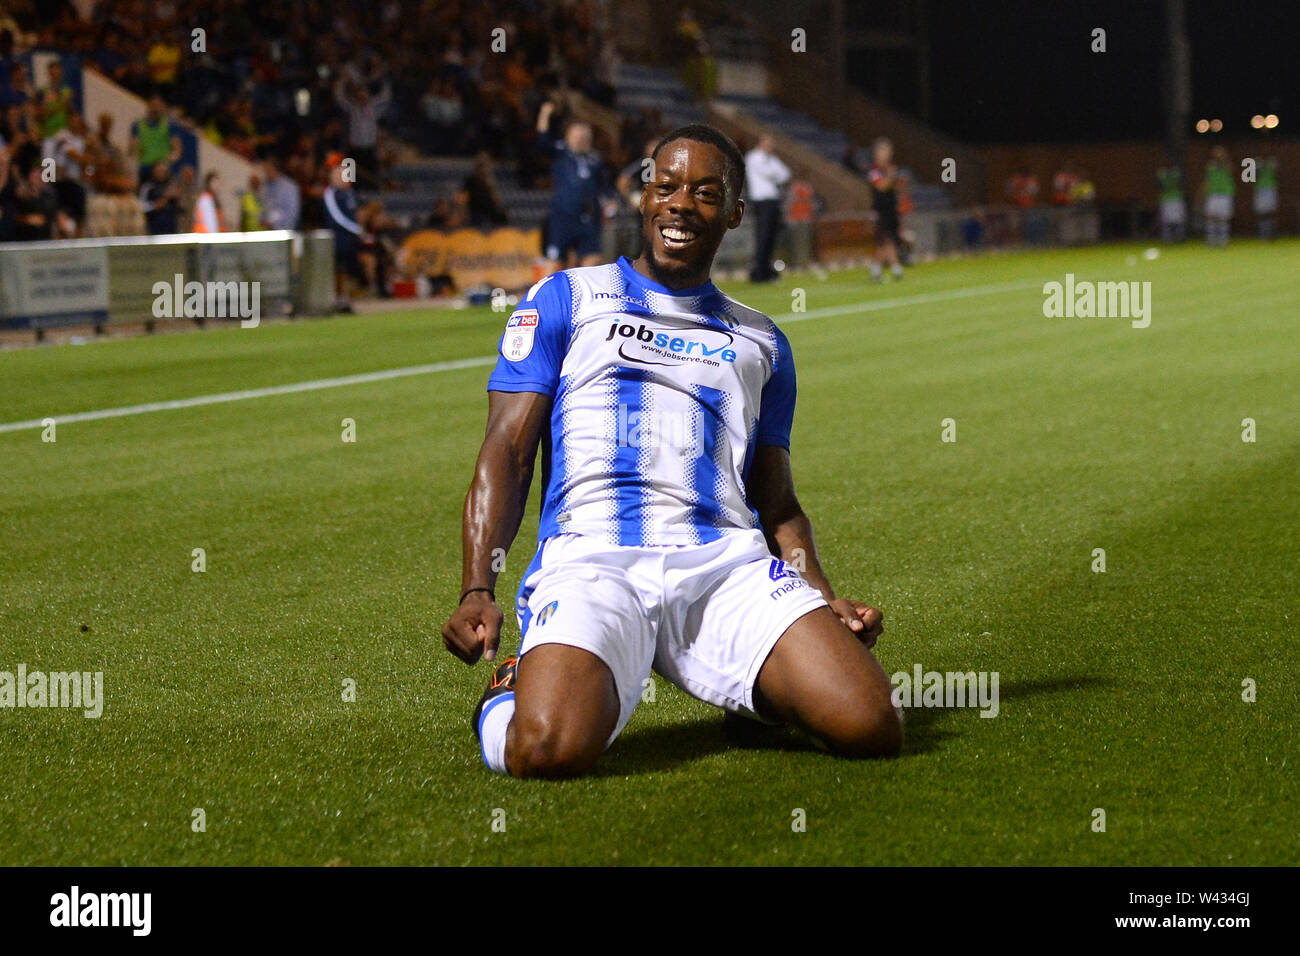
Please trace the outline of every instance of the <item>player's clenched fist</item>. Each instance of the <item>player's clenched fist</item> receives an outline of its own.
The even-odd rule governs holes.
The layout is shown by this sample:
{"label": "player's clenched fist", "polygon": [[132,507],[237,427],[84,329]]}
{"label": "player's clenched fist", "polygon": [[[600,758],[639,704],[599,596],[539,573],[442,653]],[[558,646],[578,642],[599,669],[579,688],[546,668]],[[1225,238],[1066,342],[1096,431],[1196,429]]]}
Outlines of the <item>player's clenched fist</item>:
{"label": "player's clenched fist", "polygon": [[481,656],[490,662],[494,660],[500,637],[503,614],[489,593],[482,591],[475,591],[468,594],[443,627],[442,632],[445,645],[450,652],[468,664],[475,664]]}
{"label": "player's clenched fist", "polygon": [[830,603],[833,610],[864,644],[868,648],[873,647],[883,632],[883,614],[879,609],[851,599],[838,598]]}

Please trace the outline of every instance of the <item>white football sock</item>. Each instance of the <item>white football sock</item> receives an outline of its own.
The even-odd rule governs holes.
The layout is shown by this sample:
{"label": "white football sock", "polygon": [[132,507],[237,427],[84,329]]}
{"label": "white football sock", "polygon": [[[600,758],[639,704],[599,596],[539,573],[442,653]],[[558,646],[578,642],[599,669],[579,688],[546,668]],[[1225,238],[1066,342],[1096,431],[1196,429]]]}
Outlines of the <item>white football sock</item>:
{"label": "white football sock", "polygon": [[480,720],[480,735],[483,760],[489,769],[502,774],[507,774],[505,758],[507,731],[515,710],[515,696],[512,691],[490,700]]}

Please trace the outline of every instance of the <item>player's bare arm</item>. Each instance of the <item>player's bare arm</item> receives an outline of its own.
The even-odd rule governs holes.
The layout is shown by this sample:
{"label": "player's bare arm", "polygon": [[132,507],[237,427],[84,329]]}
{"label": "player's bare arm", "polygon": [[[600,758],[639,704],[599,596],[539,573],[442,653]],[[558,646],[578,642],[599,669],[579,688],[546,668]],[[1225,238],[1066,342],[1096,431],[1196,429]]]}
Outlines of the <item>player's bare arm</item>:
{"label": "player's bare arm", "polygon": [[519,529],[526,503],[540,437],[550,412],[551,398],[532,392],[509,393],[493,391],[489,393],[489,410],[485,437],[477,459],[474,476],[464,504],[462,538],[462,601],[443,627],[444,643],[449,651],[468,664],[476,663],[481,656],[492,662],[498,646],[503,615],[494,598],[499,563],[494,557],[507,553]]}
{"label": "player's bare arm", "polygon": [[795,494],[789,451],[781,446],[759,446],[756,450],[748,490],[773,554],[799,568],[809,584],[818,589],[841,620],[870,648],[875,644],[883,629],[883,616],[880,610],[859,601],[838,597],[820,564],[811,521],[804,512]]}

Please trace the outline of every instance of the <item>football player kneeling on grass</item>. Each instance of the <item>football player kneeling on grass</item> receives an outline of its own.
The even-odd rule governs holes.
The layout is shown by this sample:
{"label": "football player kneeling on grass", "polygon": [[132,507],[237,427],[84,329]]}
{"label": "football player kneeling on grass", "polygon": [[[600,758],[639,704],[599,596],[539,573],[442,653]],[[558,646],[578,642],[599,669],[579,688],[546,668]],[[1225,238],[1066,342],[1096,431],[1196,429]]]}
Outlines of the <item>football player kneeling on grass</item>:
{"label": "football player kneeling on grass", "polygon": [[[448,650],[471,665],[482,657],[498,665],[472,719],[488,768],[521,777],[569,777],[587,772],[627,723],[652,669],[688,693],[736,715],[800,727],[832,752],[851,757],[892,756],[901,748],[902,728],[888,678],[870,651],[883,628],[880,610],[836,595],[818,560],[811,526],[794,492],[788,447],[795,405],[795,368],[787,338],[769,317],[726,296],[710,280],[711,265],[724,234],[742,221],[744,161],[734,143],[710,126],[677,128],[658,144],[640,202],[645,247],[637,260],[560,271],[535,285],[508,321],[490,380],[487,431],[464,508],[462,594],[442,633]],[[544,493],[537,550],[523,576],[515,607],[523,635],[518,655],[496,661],[503,616],[494,591],[499,566],[520,525],[540,445]]]}

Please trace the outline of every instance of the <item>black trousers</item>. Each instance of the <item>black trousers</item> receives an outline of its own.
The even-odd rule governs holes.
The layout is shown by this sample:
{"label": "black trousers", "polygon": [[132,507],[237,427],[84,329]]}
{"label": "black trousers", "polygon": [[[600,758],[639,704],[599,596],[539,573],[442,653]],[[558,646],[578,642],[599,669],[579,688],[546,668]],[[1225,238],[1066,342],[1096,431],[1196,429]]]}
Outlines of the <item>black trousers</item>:
{"label": "black trousers", "polygon": [[780,200],[773,199],[751,202],[747,207],[754,212],[756,219],[756,241],[755,258],[749,277],[754,281],[762,281],[773,278],[776,274],[772,267],[772,256],[774,247],[781,224],[780,215]]}

